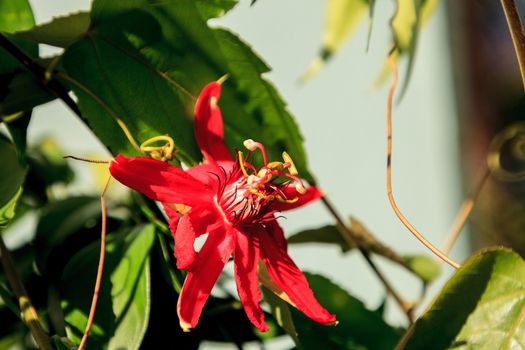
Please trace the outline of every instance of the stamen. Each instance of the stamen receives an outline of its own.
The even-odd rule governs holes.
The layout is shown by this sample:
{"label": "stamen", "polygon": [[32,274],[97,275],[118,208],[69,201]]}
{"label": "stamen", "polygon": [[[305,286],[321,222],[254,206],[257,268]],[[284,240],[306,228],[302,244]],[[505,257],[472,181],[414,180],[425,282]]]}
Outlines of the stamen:
{"label": "stamen", "polygon": [[244,141],[243,144],[249,151],[254,151],[255,149],[259,149],[261,152],[263,156],[264,164],[266,167],[268,164],[268,163],[266,151],[264,147],[261,143],[253,141],[252,139],[248,139]]}
{"label": "stamen", "polygon": [[244,165],[243,153],[240,151],[238,151],[238,157],[241,170],[243,173],[245,177],[249,177],[249,174],[248,174]]}
{"label": "stamen", "polygon": [[278,199],[276,200],[283,203],[287,203],[289,204],[297,202],[299,198],[297,197],[292,198],[294,199],[286,199],[280,195],[278,195],[274,198]]}
{"label": "stamen", "polygon": [[289,164],[288,169],[291,175],[298,175],[298,172],[293,161],[291,157],[287,152],[283,152],[282,155],[284,161]]}

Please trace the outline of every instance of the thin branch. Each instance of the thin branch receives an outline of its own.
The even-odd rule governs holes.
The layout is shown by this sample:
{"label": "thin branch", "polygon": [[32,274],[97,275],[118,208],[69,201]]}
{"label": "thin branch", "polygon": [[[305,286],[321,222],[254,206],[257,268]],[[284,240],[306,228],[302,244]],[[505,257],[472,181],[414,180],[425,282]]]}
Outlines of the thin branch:
{"label": "thin branch", "polygon": [[515,0],[501,0],[501,4],[505,15],[514,46],[519,66],[523,84],[525,89],[525,36],[522,25],[518,10],[516,5]]}
{"label": "thin branch", "polygon": [[358,242],[359,240],[354,233],[345,223],[342,218],[326,195],[320,198],[322,202],[335,219],[339,227],[340,227],[345,231],[341,233],[342,238],[351,246],[356,247],[382,283],[389,294],[393,297],[407,317],[411,325],[414,321],[414,317],[412,311],[411,305],[403,300],[401,296],[397,293],[390,283],[370,257],[370,253],[363,248]]}
{"label": "thin branch", "polygon": [[449,234],[446,242],[442,251],[448,255],[457,239],[473,209],[475,203],[480,194],[483,187],[490,174],[490,170],[487,168],[478,184],[472,191],[464,201],[457,215],[451,230]]}
{"label": "thin branch", "polygon": [[389,65],[392,67],[393,77],[391,85],[389,90],[387,104],[387,192],[390,203],[395,213],[399,219],[405,226],[421,243],[442,260],[451,266],[456,269],[460,267],[460,265],[454,261],[427,240],[408,220],[401,212],[396,203],[393,195],[391,179],[391,169],[392,147],[392,102],[393,96],[397,82],[397,67],[391,56],[390,56],[388,60]]}
{"label": "thin branch", "polygon": [[106,216],[105,193],[111,179],[111,175],[107,181],[103,190],[100,198],[101,204],[101,240],[99,261],[97,275],[93,295],[90,311],[88,318],[87,324],[80,344],[77,350],[82,350],[86,344],[89,333],[93,322],[96,309],[103,271],[105,255],[106,222]]}
{"label": "thin branch", "polygon": [[22,64],[28,71],[34,75],[41,85],[55,96],[63,101],[77,116],[82,117],[79,109],[77,105],[69,95],[68,92],[60,82],[53,78],[49,79],[49,76],[46,76],[46,69],[30,57],[14,44],[4,35],[0,33],[0,47],[4,48],[4,49]]}
{"label": "thin branch", "polygon": [[40,349],[47,350],[52,350],[50,339],[42,325],[37,312],[32,303],[22,283],[10,253],[5,244],[0,233],[0,256],[3,268],[11,288],[18,300],[23,320],[31,332],[35,341]]}

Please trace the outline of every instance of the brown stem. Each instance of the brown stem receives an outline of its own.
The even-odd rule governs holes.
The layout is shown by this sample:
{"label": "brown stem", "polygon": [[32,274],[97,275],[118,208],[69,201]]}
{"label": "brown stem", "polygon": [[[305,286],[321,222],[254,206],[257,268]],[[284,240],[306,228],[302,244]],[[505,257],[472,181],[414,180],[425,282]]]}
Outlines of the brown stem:
{"label": "brown stem", "polygon": [[337,211],[326,195],[320,198],[322,202],[337,222],[338,226],[344,230],[344,232],[340,232],[343,239],[351,246],[356,247],[382,283],[389,294],[393,297],[407,317],[410,324],[414,323],[414,318],[411,306],[401,298],[401,297],[395,290],[387,279],[372,260],[368,251],[361,247],[358,241],[359,241],[352,230],[346,225],[341,216]]}
{"label": "brown stem", "polygon": [[475,203],[480,194],[483,187],[490,174],[490,169],[486,168],[481,180],[464,201],[456,217],[455,221],[449,234],[446,242],[442,251],[446,254],[449,254],[453,246],[464,226],[467,220],[471,213]]}
{"label": "brown stem", "polygon": [[77,350],[82,350],[86,344],[89,333],[92,326],[97,305],[99,292],[102,278],[105,255],[106,222],[106,214],[105,197],[105,193],[109,184],[111,177],[109,177],[106,183],[100,198],[101,204],[101,240],[99,261],[97,275],[93,295],[90,311],[88,319],[84,333],[79,346]]}
{"label": "brown stem", "polygon": [[42,325],[37,312],[32,303],[21,281],[12,258],[0,234],[0,256],[3,268],[11,288],[18,300],[23,320],[31,332],[35,341],[40,349],[47,350],[52,350],[51,342],[47,334]]}
{"label": "brown stem", "polygon": [[421,243],[442,260],[451,266],[456,269],[460,267],[460,265],[451,259],[426,239],[410,222],[402,213],[396,204],[392,189],[391,176],[392,141],[392,102],[393,96],[397,82],[397,67],[391,55],[388,59],[389,64],[392,68],[393,76],[391,85],[389,90],[387,102],[387,194],[391,205],[396,215],[404,225]]}
{"label": "brown stem", "polygon": [[501,4],[505,15],[514,46],[520,70],[523,84],[525,89],[525,36],[522,25],[518,10],[516,5],[515,0],[501,0]]}

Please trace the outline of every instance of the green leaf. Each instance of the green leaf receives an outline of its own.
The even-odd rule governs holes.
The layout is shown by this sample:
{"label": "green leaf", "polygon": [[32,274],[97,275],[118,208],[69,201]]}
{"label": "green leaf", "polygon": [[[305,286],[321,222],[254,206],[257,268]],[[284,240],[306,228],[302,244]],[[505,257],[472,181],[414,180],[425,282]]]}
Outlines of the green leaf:
{"label": "green leaf", "polygon": [[20,112],[29,111],[37,106],[51,101],[56,98],[50,92],[43,88],[39,81],[37,81],[31,73],[19,69],[10,73],[0,74],[0,79],[2,79],[6,82],[6,86],[2,89],[0,89],[0,117],[3,117],[4,121],[11,119],[6,117]]}
{"label": "green leaf", "polygon": [[[324,31],[321,49],[319,55],[310,65],[300,79],[302,82],[306,82],[316,74],[332,56],[336,52],[340,49],[349,37],[353,34],[369,8],[369,4],[367,0],[331,0],[326,2],[326,14]],[[373,12],[369,12],[371,17]]]}
{"label": "green leaf", "polygon": [[63,159],[64,151],[59,146],[56,140],[49,138],[42,138],[37,144],[30,148],[27,155],[27,161],[31,168],[31,174],[33,181],[43,182],[42,183],[45,188],[57,183],[69,184],[74,178],[74,173],[67,160]]}
{"label": "green leaf", "polygon": [[418,320],[413,328],[409,331],[405,349],[444,349],[450,347],[457,349],[523,349],[525,342],[525,323],[523,318],[525,314],[525,263],[519,255],[507,249],[499,248],[484,251],[470,258],[452,277],[444,287],[434,303],[426,313]]}
{"label": "green leaf", "polygon": [[[34,26],[35,23],[34,18],[30,4],[28,0],[0,0],[0,32],[11,33],[29,29]],[[8,72],[20,66],[20,64],[0,47],[0,74]],[[22,49],[26,53],[34,57],[38,57],[38,45],[34,43],[30,43],[18,40],[14,40],[14,43]]]}
{"label": "green leaf", "polygon": [[15,119],[5,124],[10,134],[13,141],[16,146],[19,153],[19,158],[21,162],[25,163],[25,155],[27,143],[27,129],[31,116],[31,111],[27,112],[23,112],[19,113]]}
{"label": "green leaf", "polygon": [[70,197],[60,201],[51,202],[46,206],[42,208],[40,219],[37,226],[36,235],[36,239],[45,243],[49,247],[62,243],[68,236],[76,232],[86,225],[93,224],[98,221],[100,214],[100,200],[98,197],[84,196],[78,197]]}
{"label": "green leaf", "polygon": [[287,334],[291,336],[298,350],[303,349],[297,333],[289,306],[285,301],[277,296],[271,291],[264,287],[261,287],[262,292],[264,297],[264,300],[270,305],[271,311],[277,323]]}
{"label": "green leaf", "polygon": [[335,225],[326,225],[318,228],[301,231],[291,236],[287,239],[289,243],[293,244],[302,243],[322,243],[333,244],[337,245],[341,248],[342,252],[347,252],[353,248],[342,238],[340,233],[338,229]]}
{"label": "green leaf", "polygon": [[[155,238],[154,225],[146,225],[134,229],[130,232],[108,235],[106,250],[106,258],[96,314],[88,342],[87,347],[95,349],[138,349],[148,324],[150,305],[150,264],[149,253]],[[81,250],[68,264],[64,272],[61,286],[62,304],[67,325],[68,338],[78,344],[86,326],[96,275],[100,241]]]}
{"label": "green leaf", "polygon": [[20,187],[18,191],[16,193],[7,203],[0,207],[0,228],[5,228],[9,223],[15,216],[15,212],[17,203],[19,198],[22,193],[22,187]]}
{"label": "green leaf", "polygon": [[400,337],[398,332],[384,321],[380,315],[375,311],[368,310],[363,303],[323,276],[306,273],[309,284],[320,304],[332,313],[337,314],[338,326],[327,326],[321,325],[309,319],[297,310],[292,309],[295,323],[299,338],[304,349],[392,349]]}
{"label": "green leaf", "polygon": [[89,29],[90,21],[90,14],[87,12],[80,12],[54,18],[51,22],[39,25],[34,27],[28,31],[24,31],[16,33],[16,37],[24,39],[28,41],[60,47],[64,48],[70,45],[79,39]]}
{"label": "green leaf", "polygon": [[[407,90],[414,64],[419,33],[434,11],[438,3],[438,0],[397,0],[397,8],[391,22],[392,33],[396,47],[393,57],[396,60],[403,56],[408,56],[408,64],[405,73],[404,81],[397,98],[401,99]],[[377,81],[375,85],[383,84],[390,74],[390,68],[384,67],[383,71]]]}
{"label": "green leaf", "polygon": [[[359,245],[368,251],[381,256],[402,266],[421,278],[423,282],[428,283],[440,275],[440,265],[435,261],[425,256],[419,255],[414,255],[400,256],[393,250],[377,239],[360,221],[351,216],[350,225],[350,229],[357,240]],[[326,225],[321,227],[302,231],[291,236],[287,239],[289,243],[293,244],[310,243],[318,243],[333,244],[339,246],[344,254],[354,248],[346,240],[342,238],[340,231],[336,225]]]}
{"label": "green leaf", "polygon": [[402,257],[413,272],[419,276],[424,282],[428,283],[440,276],[441,272],[441,265],[436,260],[424,255],[406,255]]}
{"label": "green leaf", "polygon": [[26,170],[24,166],[20,162],[15,145],[9,141],[6,137],[0,134],[0,158],[2,165],[0,168],[0,227],[5,227],[14,216],[14,212],[17,200],[22,191],[21,188],[24,181]]}
{"label": "green leaf", "polygon": [[115,153],[135,153],[115,121],[116,116],[125,123],[139,143],[157,135],[168,134],[174,138],[180,157],[194,162],[200,160],[201,156],[193,136],[193,108],[200,90],[208,83],[228,73],[230,77],[224,84],[220,104],[224,117],[226,141],[231,150],[242,149],[243,140],[250,138],[264,142],[271,159],[280,159],[283,149],[291,154],[303,177],[310,180],[300,133],[280,96],[272,85],[260,76],[270,70],[238,37],[223,29],[211,29],[206,23],[210,16],[226,12],[233,5],[232,1],[210,1],[170,0],[154,7],[143,1],[113,2],[93,1],[92,28],[87,36],[68,48],[63,59],[63,65],[68,75],[71,87],[78,96],[81,110],[96,134]]}

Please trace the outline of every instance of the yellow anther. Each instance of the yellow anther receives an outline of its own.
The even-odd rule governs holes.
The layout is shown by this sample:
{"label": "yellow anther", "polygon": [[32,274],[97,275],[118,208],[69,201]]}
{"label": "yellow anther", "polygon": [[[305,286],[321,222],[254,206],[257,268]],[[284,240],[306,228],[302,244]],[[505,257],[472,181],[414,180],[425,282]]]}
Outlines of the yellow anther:
{"label": "yellow anther", "polygon": [[244,161],[243,154],[241,151],[238,151],[238,155],[239,163],[241,170],[245,177],[249,177],[249,174],[248,174],[246,169],[244,165]]}
{"label": "yellow anther", "polygon": [[282,162],[275,161],[268,163],[268,165],[266,167],[273,170],[282,171],[284,170],[284,164]]}
{"label": "yellow anther", "polygon": [[288,168],[290,174],[294,175],[298,175],[298,172],[293,161],[291,157],[288,153],[284,151],[282,154],[283,159],[285,163],[289,163],[290,164]]}
{"label": "yellow anther", "polygon": [[260,192],[254,188],[249,188],[249,191],[253,194],[257,195],[259,197],[264,198],[262,199],[274,200],[276,197],[272,195],[267,195],[263,193]]}
{"label": "yellow anther", "polygon": [[276,197],[277,201],[284,203],[288,203],[288,204],[297,202],[299,198],[297,197],[296,197],[292,199],[286,199],[280,195],[277,195]]}
{"label": "yellow anther", "polygon": [[264,168],[261,168],[257,174],[257,176],[258,178],[263,180],[263,183],[267,183],[268,182],[272,179],[273,175],[271,174],[267,168],[263,167]]}
{"label": "yellow anther", "polygon": [[296,191],[300,194],[305,194],[306,192],[306,188],[300,183],[296,183],[295,187]]}

